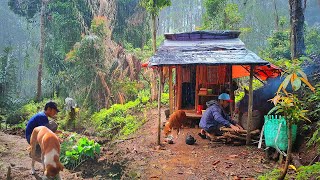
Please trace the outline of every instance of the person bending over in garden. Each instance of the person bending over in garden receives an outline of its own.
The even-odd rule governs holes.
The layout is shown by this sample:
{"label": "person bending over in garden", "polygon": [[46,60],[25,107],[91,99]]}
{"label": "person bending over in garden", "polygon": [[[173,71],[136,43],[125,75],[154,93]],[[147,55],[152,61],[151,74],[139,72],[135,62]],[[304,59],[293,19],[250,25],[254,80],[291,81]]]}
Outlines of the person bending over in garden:
{"label": "person bending over in garden", "polygon": [[223,126],[232,128],[236,132],[243,129],[243,128],[230,118],[226,113],[224,109],[228,106],[231,101],[229,94],[225,93],[223,93],[219,95],[218,100],[220,101],[217,101],[213,100],[206,103],[208,107],[202,116],[199,125],[201,127],[201,131],[198,135],[203,139],[207,138],[212,140],[216,137],[214,136],[218,136],[222,135],[222,133],[219,129]]}
{"label": "person bending over in garden", "polygon": [[53,118],[59,111],[55,102],[49,101],[51,102],[46,103],[45,108],[44,106],[44,111],[38,113],[31,117],[31,118],[28,122],[26,127],[25,136],[28,143],[30,144],[30,139],[33,129],[39,126],[44,126],[48,127],[51,131],[58,133],[61,131],[57,131],[57,129],[58,125],[53,121],[49,121],[48,117]]}

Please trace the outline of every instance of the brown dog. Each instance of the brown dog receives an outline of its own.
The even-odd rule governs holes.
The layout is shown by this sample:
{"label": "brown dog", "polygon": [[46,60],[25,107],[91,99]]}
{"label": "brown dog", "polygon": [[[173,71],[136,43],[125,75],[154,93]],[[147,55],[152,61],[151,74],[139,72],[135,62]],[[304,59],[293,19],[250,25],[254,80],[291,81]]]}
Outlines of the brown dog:
{"label": "brown dog", "polygon": [[172,129],[176,129],[177,131],[177,135],[178,135],[182,126],[184,121],[185,121],[186,117],[186,115],[185,111],[181,110],[178,110],[171,114],[169,119],[166,123],[163,132],[164,130],[164,136],[166,137],[171,133]]}
{"label": "brown dog", "polygon": [[32,174],[36,174],[35,173],[34,165],[35,161],[36,145],[37,147],[38,143],[41,149],[41,158],[44,170],[44,176],[47,178],[51,178],[56,177],[59,179],[61,179],[59,172],[63,170],[64,166],[60,163],[59,159],[60,153],[60,141],[56,134],[51,131],[51,130],[44,126],[40,126],[35,128],[34,127],[30,140],[31,151],[32,163]]}

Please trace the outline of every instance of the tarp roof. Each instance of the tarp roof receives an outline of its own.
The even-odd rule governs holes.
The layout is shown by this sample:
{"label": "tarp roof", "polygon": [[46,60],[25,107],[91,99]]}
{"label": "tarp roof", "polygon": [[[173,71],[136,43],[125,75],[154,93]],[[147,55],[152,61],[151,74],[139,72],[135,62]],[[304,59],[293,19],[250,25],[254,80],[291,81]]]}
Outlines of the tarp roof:
{"label": "tarp roof", "polygon": [[[274,78],[280,76],[282,72],[281,68],[278,67],[272,64],[267,64],[269,65],[261,65],[255,66],[254,71],[254,75],[257,77],[262,80],[266,80],[269,78]],[[251,75],[250,74],[250,66],[246,65],[232,65],[232,78],[239,78],[247,76]]]}
{"label": "tarp roof", "polygon": [[203,64],[212,65],[226,64],[241,65],[264,65],[269,63],[262,59],[250,50],[246,49],[244,43],[237,36],[241,33],[238,31],[196,31],[188,33],[168,34],[165,35],[166,39],[160,47],[156,53],[149,61],[149,66],[181,65]]}

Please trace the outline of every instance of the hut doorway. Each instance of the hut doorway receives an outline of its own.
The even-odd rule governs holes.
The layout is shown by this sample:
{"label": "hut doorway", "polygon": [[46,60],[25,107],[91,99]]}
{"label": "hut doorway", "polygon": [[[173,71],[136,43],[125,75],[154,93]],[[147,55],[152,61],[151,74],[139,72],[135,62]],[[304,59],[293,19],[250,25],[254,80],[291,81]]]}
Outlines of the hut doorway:
{"label": "hut doorway", "polygon": [[191,110],[195,109],[195,94],[196,76],[196,66],[182,66],[182,75],[181,73],[182,79],[182,90],[181,107],[182,109]]}

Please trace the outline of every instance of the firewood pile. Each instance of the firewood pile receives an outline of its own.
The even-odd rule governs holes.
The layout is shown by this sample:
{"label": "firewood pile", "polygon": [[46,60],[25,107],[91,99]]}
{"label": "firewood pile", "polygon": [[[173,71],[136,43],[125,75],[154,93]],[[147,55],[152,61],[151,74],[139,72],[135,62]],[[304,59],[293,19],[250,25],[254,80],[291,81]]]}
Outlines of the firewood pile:
{"label": "firewood pile", "polygon": [[[216,138],[217,140],[221,140],[229,143],[231,142],[235,142],[235,144],[243,144],[246,142],[247,130],[240,130],[237,132],[236,133],[233,129],[229,128],[228,128],[223,127],[219,129],[223,132],[223,135],[221,136],[217,136]],[[251,139],[252,143],[260,141],[259,140],[260,135],[260,131],[261,130],[257,129],[250,132],[251,136]]]}

